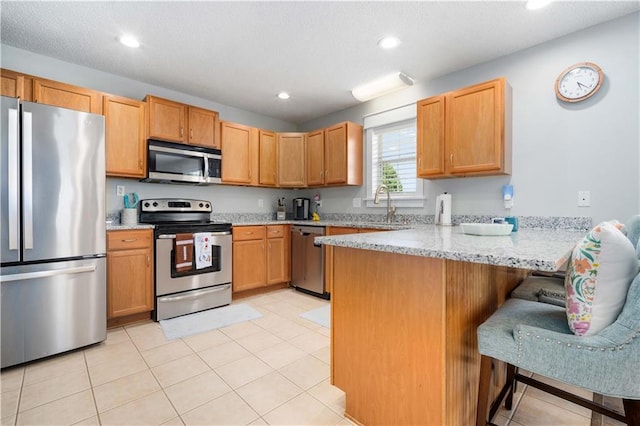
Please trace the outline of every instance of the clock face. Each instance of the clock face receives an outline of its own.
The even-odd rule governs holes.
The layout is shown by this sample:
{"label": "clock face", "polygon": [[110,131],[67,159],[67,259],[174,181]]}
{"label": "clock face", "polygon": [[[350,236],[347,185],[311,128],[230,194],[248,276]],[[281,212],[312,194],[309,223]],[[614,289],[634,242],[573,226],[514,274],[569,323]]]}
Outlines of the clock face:
{"label": "clock face", "polygon": [[601,69],[597,65],[590,63],[580,63],[572,66],[562,72],[556,81],[556,93],[558,98],[567,102],[577,102],[588,98],[594,94],[600,88],[604,76]]}

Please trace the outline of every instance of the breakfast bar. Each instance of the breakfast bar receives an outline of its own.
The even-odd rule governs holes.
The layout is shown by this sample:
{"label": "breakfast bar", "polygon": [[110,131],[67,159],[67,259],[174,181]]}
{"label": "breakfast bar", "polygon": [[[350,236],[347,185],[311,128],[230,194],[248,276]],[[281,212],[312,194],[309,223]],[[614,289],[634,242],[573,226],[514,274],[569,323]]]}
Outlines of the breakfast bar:
{"label": "breakfast bar", "polygon": [[[480,358],[477,349],[476,328],[502,304],[512,289],[532,271],[556,271],[566,262],[573,246],[584,235],[584,231],[564,230],[521,229],[507,236],[478,236],[464,234],[460,227],[425,226],[417,229],[315,238],[316,242],[330,247],[327,273],[332,280],[331,357],[331,382],[346,393],[346,416],[362,425],[461,425],[474,423]],[[494,374],[494,393],[503,379],[501,374]]]}

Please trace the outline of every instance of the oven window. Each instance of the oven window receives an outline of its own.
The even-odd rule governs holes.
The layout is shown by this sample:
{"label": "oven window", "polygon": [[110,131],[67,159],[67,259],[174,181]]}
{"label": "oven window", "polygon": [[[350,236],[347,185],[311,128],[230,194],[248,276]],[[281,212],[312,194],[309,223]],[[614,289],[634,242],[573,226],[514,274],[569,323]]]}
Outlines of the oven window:
{"label": "oven window", "polygon": [[[193,268],[187,271],[177,272],[175,262],[171,261],[171,277],[175,278],[193,275],[197,275],[207,273],[216,272],[221,270],[222,263],[221,252],[221,246],[217,245],[212,245],[212,266],[206,268],[198,269],[195,268],[195,260],[193,264]],[[174,249],[172,249],[171,254],[171,259],[175,259]]]}
{"label": "oven window", "polygon": [[179,175],[199,176],[203,176],[204,169],[203,164],[203,158],[179,154],[173,154],[150,151],[150,160],[153,171],[160,173],[167,173]]}

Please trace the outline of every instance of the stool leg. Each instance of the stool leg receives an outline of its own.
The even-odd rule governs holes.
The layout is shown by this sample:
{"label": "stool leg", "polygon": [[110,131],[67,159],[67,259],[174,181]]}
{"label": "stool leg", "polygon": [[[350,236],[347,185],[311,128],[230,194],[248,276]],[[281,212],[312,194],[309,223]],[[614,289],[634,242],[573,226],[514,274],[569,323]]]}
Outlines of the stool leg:
{"label": "stool leg", "polygon": [[509,390],[506,397],[505,403],[505,407],[508,411],[512,409],[513,401],[513,397],[515,389],[516,380],[515,379],[515,375],[516,367],[510,364],[507,364],[507,383],[510,384]]}
{"label": "stool leg", "polygon": [[625,412],[626,421],[629,426],[640,426],[640,400],[623,399],[623,404]]}
{"label": "stool leg", "polygon": [[477,410],[476,421],[476,426],[486,426],[487,422],[487,418],[489,401],[489,392],[491,381],[492,359],[489,357],[481,355],[480,370],[478,390]]}

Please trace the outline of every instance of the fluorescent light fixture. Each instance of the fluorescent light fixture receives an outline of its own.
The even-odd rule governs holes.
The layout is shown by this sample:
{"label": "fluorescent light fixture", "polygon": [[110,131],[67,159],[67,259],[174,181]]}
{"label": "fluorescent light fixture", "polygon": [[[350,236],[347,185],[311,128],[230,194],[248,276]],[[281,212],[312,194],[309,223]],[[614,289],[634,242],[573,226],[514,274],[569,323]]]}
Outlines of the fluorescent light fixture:
{"label": "fluorescent light fixture", "polygon": [[140,44],[138,40],[134,37],[126,34],[119,37],[119,41],[124,45],[131,48],[136,48],[140,47]]}
{"label": "fluorescent light fixture", "polygon": [[290,97],[289,93],[285,92],[281,92],[277,94],[277,96],[278,98],[284,100],[290,99]]}
{"label": "fluorescent light fixture", "polygon": [[364,102],[380,96],[386,95],[406,87],[413,85],[413,79],[402,72],[396,72],[352,89],[352,95],[359,101]]}
{"label": "fluorescent light fixture", "polygon": [[385,37],[378,42],[378,46],[384,49],[391,49],[396,47],[400,44],[400,40],[398,38],[394,37]]}
{"label": "fluorescent light fixture", "polygon": [[537,10],[545,7],[550,4],[552,0],[528,0],[526,4],[526,8],[529,10]]}

